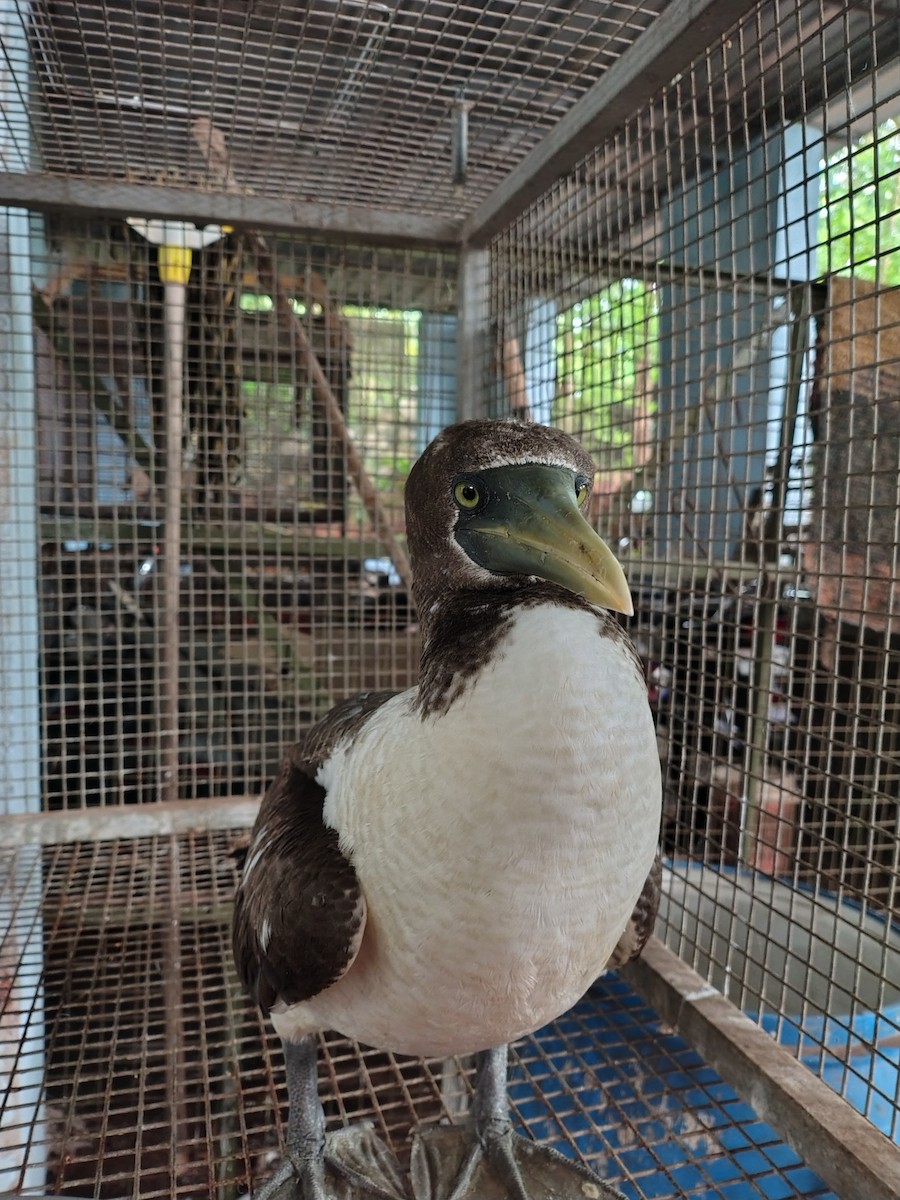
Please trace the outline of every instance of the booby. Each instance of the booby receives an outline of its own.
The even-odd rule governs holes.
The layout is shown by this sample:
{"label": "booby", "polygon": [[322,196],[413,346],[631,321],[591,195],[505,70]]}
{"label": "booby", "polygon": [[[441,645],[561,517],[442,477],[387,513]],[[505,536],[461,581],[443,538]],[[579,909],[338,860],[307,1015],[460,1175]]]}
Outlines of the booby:
{"label": "booby", "polygon": [[283,1041],[290,1107],[284,1162],[258,1196],[270,1198],[285,1185],[305,1200],[347,1196],[347,1181],[365,1195],[402,1196],[405,1184],[381,1143],[359,1143],[344,1131],[325,1135],[316,1077],[318,1034],[329,1029],[376,1048],[423,1057],[478,1054],[473,1121],[415,1136],[412,1175],[416,1195],[451,1198],[482,1194],[485,1177],[517,1200],[553,1195],[616,1195],[585,1169],[513,1135],[506,1103],[506,1044],[550,1022],[573,1005],[607,966],[639,952],[652,927],[658,893],[656,858],[661,806],[659,759],[641,663],[613,612],[633,611],[622,567],[583,516],[595,468],[582,446],[561,431],[533,424],[476,420],[448,427],[429,445],[411,472],[406,489],[407,535],[423,641],[419,685],[399,694],[365,694],[338,705],[289,751],[262,801],[235,901],[233,943],[238,974]]}

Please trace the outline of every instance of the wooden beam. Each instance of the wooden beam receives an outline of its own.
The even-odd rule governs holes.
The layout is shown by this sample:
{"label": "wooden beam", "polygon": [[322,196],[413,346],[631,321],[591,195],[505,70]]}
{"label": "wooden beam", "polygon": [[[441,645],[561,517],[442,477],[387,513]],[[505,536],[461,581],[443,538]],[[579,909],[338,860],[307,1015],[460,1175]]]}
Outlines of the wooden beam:
{"label": "wooden beam", "polygon": [[5,815],[3,819],[3,842],[6,847],[16,847],[155,836],[165,836],[213,830],[248,828],[253,825],[262,796],[239,795],[230,797],[150,803],[141,805],[111,805],[51,812]]}
{"label": "wooden beam", "polygon": [[562,176],[569,173],[587,153],[623,127],[635,112],[755,6],[756,0],[671,0],[670,4],[568,112],[463,225],[462,236],[465,244],[483,245],[518,216]]}
{"label": "wooden beam", "polygon": [[60,211],[72,216],[95,217],[101,212],[109,216],[139,215],[192,221],[201,226],[215,222],[239,228],[277,230],[318,236],[322,238],[390,245],[444,247],[458,244],[461,221],[411,212],[393,212],[356,205],[320,203],[216,188],[135,183],[56,175],[45,172],[0,173],[0,204],[46,212]]}
{"label": "wooden beam", "polygon": [[826,1084],[657,939],[651,938],[641,958],[622,971],[664,1021],[674,1026],[687,1042],[769,1123],[842,1200],[896,1200],[900,1193],[900,1150]]}

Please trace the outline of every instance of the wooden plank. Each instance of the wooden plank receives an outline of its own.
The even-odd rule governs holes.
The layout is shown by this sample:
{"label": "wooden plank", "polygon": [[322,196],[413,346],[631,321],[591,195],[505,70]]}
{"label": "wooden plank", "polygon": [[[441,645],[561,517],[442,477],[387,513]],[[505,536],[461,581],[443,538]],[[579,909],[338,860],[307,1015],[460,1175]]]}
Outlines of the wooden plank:
{"label": "wooden plank", "polygon": [[652,937],[641,957],[622,972],[663,1019],[675,1027],[688,1043],[768,1122],[823,1180],[844,1200],[896,1200],[900,1193],[900,1149],[877,1130],[872,1124],[657,939]]}
{"label": "wooden plank", "polygon": [[[296,523],[307,514],[270,510],[244,510],[247,526],[242,528],[233,518],[220,524],[186,521],[182,528],[183,535],[189,534],[196,553],[230,555],[254,561],[268,555],[283,556],[289,553],[295,561],[307,563],[318,557],[325,563],[348,558],[356,560],[377,557],[384,551],[381,543],[369,537],[332,537],[314,533],[309,525]],[[108,520],[89,512],[82,516],[66,514],[55,516],[41,515],[38,538],[45,543],[54,543],[66,540],[93,543],[110,543],[124,551],[136,546],[149,547],[160,538],[159,523],[117,519],[111,512]],[[251,522],[254,527],[251,541],[246,532]]]}
{"label": "wooden plank", "polygon": [[239,228],[281,230],[335,239],[391,245],[449,246],[458,244],[461,221],[411,212],[393,212],[346,204],[331,204],[197,187],[134,183],[62,176],[44,172],[0,173],[0,205],[18,206],[38,211],[62,211],[71,216],[96,217],[99,211],[108,216],[140,215],[192,221],[201,226],[212,223],[226,224]]}
{"label": "wooden plank", "polygon": [[481,205],[463,226],[462,240],[469,245],[483,245],[519,215],[558,179],[571,171],[583,156],[623,127],[626,121],[653,96],[755,6],[755,0],[673,0],[641,35],[560,120],[552,130]]}
{"label": "wooden plank", "polygon": [[63,844],[82,841],[97,841],[243,828],[252,827],[262,796],[238,796],[164,802],[141,805],[105,806],[55,812],[9,815],[3,819],[3,845],[8,848],[32,845]]}

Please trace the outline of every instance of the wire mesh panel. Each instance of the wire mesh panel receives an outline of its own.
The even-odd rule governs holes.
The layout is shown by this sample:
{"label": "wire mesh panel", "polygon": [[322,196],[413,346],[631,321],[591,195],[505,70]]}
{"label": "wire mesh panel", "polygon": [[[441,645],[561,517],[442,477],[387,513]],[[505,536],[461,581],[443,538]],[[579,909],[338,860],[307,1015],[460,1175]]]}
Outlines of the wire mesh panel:
{"label": "wire mesh panel", "polygon": [[[316,0],[301,6],[279,0],[249,6],[241,0],[199,5],[178,0],[135,4],[128,0],[35,0],[15,7],[28,32],[37,92],[33,109],[10,123],[12,137],[28,158],[39,145],[41,169],[58,176],[219,187],[210,125],[225,137],[240,187],[252,194],[364,205],[385,211],[469,212],[664,8],[661,0],[489,3],[365,2],[361,0]],[[468,135],[470,171],[451,147],[459,132],[459,113],[476,109]]]}
{"label": "wire mesh panel", "polygon": [[484,374],[488,410],[555,422],[581,437],[598,462],[592,509],[599,528],[619,550],[637,596],[632,631],[644,658],[657,718],[665,792],[663,846],[672,863],[659,929],[671,946],[895,1140],[900,1140],[897,1043],[900,1030],[897,795],[898,677],[898,403],[896,338],[900,313],[900,237],[897,233],[900,95],[897,13],[817,3],[760,6],[491,243],[492,353]]}
{"label": "wire mesh panel", "polygon": [[[158,274],[159,250],[124,223],[35,222],[43,250],[34,267],[43,284],[34,293],[40,489],[41,670],[45,806],[66,807],[259,792],[287,743],[336,700],[362,687],[397,688],[411,683],[418,650],[407,586],[396,570],[390,531],[402,528],[402,480],[426,439],[425,424],[442,424],[454,334],[446,319],[454,298],[453,256],[321,248],[287,240],[273,245],[227,233],[196,256],[186,288],[182,428],[168,430],[167,291]],[[370,487],[364,493],[348,459],[352,439]],[[174,520],[166,506],[175,474],[183,498]],[[165,647],[175,642],[177,661],[167,662]],[[165,566],[175,555],[175,589]]]}

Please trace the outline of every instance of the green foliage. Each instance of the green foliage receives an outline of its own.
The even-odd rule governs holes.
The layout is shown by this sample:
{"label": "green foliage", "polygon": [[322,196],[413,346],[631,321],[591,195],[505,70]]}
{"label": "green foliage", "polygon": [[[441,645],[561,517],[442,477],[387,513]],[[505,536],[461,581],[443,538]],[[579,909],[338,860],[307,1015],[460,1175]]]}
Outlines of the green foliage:
{"label": "green foliage", "polygon": [[[342,312],[350,331],[353,346],[352,363],[346,406],[346,420],[361,450],[367,471],[383,497],[388,513],[399,521],[402,505],[402,487],[415,456],[417,427],[420,311],[344,305]],[[312,448],[311,405],[304,386],[298,394],[293,371],[283,368],[277,382],[245,379],[242,386],[245,412],[245,478],[248,484],[273,500],[285,492],[306,500],[302,490],[310,484],[309,457]],[[272,312],[271,297],[246,292],[240,299],[245,312]],[[356,492],[351,490],[349,501],[354,518],[361,523],[366,520]],[[306,308],[293,300],[294,309],[302,316]]]}
{"label": "green foliage", "polygon": [[819,269],[822,274],[852,274],[890,286],[900,286],[900,125],[891,119],[853,145],[843,148],[829,158],[823,174],[819,237]]}
{"label": "green foliage", "polygon": [[603,472],[635,467],[635,434],[641,419],[656,411],[652,396],[658,358],[658,320],[656,291],[639,280],[625,279],[613,283],[567,310],[558,319],[557,350],[558,382],[553,421],[582,439]]}
{"label": "green foliage", "polygon": [[[419,338],[422,315],[420,311],[345,305],[341,311],[349,326],[353,347],[352,366],[347,409],[348,424],[362,453],[364,463],[389,518],[397,528],[402,526],[403,486],[416,455],[419,403]],[[364,525],[367,519],[354,492],[350,493],[351,512],[356,522]]]}

